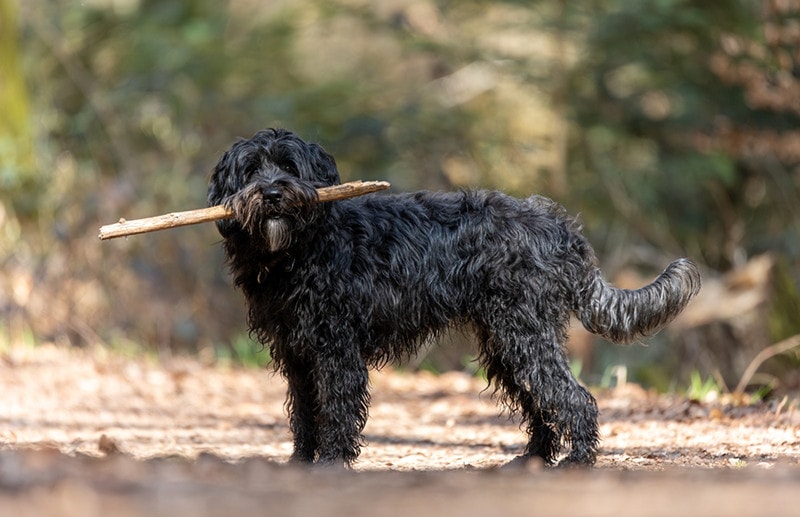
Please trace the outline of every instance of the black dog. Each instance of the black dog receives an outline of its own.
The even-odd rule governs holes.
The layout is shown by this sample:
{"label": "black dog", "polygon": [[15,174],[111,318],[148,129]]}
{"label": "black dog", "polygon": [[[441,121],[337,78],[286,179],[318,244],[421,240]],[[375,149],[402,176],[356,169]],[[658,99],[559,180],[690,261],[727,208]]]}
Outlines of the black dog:
{"label": "black dog", "polygon": [[651,284],[633,292],[610,287],[600,276],[592,248],[580,232],[580,225],[553,201],[536,195],[522,201],[497,192],[417,193],[384,196],[376,195],[319,204],[315,188],[340,182],[334,159],[316,144],[306,143],[289,130],[267,129],[234,144],[223,156],[211,176],[208,198],[210,205],[226,204],[236,217],[217,222],[236,283],[246,295],[250,331],[270,348],[275,366],[288,380],[288,403],[295,461],[348,464],[358,457],[369,407],[368,369],[407,358],[426,340],[452,325],[468,325],[479,338],[480,360],[502,401],[522,417],[529,439],[520,461],[536,456],[553,465],[563,444],[572,446],[562,464],[594,464],[598,442],[597,407],[593,396],[572,377],[564,350],[569,314],[575,314],[589,331],[622,343],[654,332],[677,316],[701,287],[697,266],[685,259],[675,261]]}

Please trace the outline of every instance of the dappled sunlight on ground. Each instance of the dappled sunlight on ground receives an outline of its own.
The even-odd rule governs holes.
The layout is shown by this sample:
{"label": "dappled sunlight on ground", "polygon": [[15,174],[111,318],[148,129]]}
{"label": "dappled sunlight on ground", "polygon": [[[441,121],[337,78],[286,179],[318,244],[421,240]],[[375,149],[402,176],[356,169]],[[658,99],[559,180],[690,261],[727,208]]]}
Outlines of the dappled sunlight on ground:
{"label": "dappled sunlight on ground", "polygon": [[[266,370],[210,366],[184,357],[162,364],[142,358],[128,359],[100,352],[42,346],[34,348],[14,348],[0,355],[0,506],[22,516],[46,513],[66,500],[87,511],[80,515],[102,515],[115,510],[131,515],[203,510],[213,516],[226,509],[256,510],[268,500],[277,514],[316,512],[381,515],[379,508],[402,508],[424,514],[477,514],[478,508],[520,511],[534,504],[576,515],[613,514],[591,500],[641,505],[643,515],[676,514],[703,505],[729,504],[735,514],[758,514],[758,509],[780,509],[800,481],[800,416],[795,404],[746,406],[700,404],[676,397],[659,396],[632,385],[598,393],[602,441],[596,470],[575,472],[549,471],[536,464],[516,471],[497,470],[522,450],[524,437],[517,424],[498,408],[483,381],[457,372],[440,375],[385,372],[372,374],[373,404],[365,435],[368,443],[353,470],[344,477],[285,465],[291,451],[291,438],[286,424],[283,380]],[[670,503],[671,513],[660,512],[632,488],[646,490],[653,502]],[[682,503],[669,500],[676,491],[692,495]],[[754,500],[769,486],[770,501]],[[716,502],[702,503],[701,486]],[[354,503],[352,497],[376,506],[370,510]],[[557,497],[569,493],[588,497]]]}

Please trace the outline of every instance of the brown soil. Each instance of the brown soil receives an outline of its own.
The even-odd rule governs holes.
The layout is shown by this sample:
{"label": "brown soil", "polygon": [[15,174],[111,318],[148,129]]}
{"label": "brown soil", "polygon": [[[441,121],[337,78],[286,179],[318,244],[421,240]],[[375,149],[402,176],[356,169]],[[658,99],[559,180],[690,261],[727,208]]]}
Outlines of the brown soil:
{"label": "brown soil", "polygon": [[45,346],[12,349],[0,355],[0,515],[219,515],[237,512],[282,515],[505,515],[543,513],[571,515],[672,515],[677,514],[800,515],[800,411],[791,399],[756,405],[691,402],[682,398],[658,396],[631,384],[609,392],[596,392],[601,412],[601,448],[596,468],[588,471],[557,471],[530,464],[525,470],[497,469],[521,451],[524,438],[517,424],[500,411],[482,381],[456,372],[439,376],[387,372],[373,374],[373,404],[365,434],[368,442],[353,472],[306,469],[284,465],[292,449],[285,416],[283,380],[263,370],[212,367],[190,359],[174,359],[165,363]]}

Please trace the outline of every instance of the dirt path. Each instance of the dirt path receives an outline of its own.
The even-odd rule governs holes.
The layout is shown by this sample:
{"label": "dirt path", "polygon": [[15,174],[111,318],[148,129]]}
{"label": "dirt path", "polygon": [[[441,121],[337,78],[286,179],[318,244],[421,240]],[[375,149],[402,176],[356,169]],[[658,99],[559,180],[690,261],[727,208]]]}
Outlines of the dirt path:
{"label": "dirt path", "polygon": [[[601,449],[596,469],[588,472],[554,472],[532,466],[525,472],[499,471],[495,468],[512,459],[524,444],[518,425],[500,413],[481,381],[456,373],[436,377],[422,374],[377,373],[373,375],[373,406],[365,433],[369,443],[352,473],[308,471],[283,465],[292,449],[284,411],[283,380],[262,370],[212,367],[184,358],[164,364],[46,346],[34,349],[14,348],[0,356],[0,516],[7,510],[80,508],[78,515],[100,515],[117,508],[117,515],[173,514],[180,509],[213,516],[237,509],[255,511],[268,501],[275,515],[307,515],[348,510],[348,515],[380,515],[393,508],[424,514],[468,515],[495,508],[513,511],[543,505],[567,514],[603,515],[633,503],[641,515],[677,514],[683,509],[727,507],[738,514],[764,515],[769,505],[782,514],[800,511],[800,413],[791,402],[753,407],[696,404],[680,399],[655,396],[630,385],[610,393],[597,393],[601,412]],[[362,511],[360,500],[370,503],[371,511]],[[608,508],[595,503],[607,500]]]}

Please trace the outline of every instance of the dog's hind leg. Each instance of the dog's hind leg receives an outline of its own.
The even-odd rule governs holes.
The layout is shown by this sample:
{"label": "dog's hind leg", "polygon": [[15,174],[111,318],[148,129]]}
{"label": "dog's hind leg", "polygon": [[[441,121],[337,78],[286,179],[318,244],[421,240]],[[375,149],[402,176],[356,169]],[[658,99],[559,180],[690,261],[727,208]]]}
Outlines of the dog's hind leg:
{"label": "dog's hind leg", "polygon": [[589,467],[595,464],[599,441],[598,412],[596,401],[592,395],[570,374],[553,384],[559,386],[553,394],[556,405],[560,408],[555,417],[556,424],[567,431],[565,438],[570,444],[571,448],[569,454],[559,463],[558,467],[582,466]]}
{"label": "dog's hind leg", "polygon": [[[552,464],[559,452],[560,448],[560,439],[557,433],[552,428],[552,419],[545,410],[535,409],[526,413],[525,421],[528,425],[526,430],[529,441],[522,456],[525,458],[536,457],[543,458],[548,465]],[[529,398],[531,393],[526,393]],[[537,407],[533,405],[530,407]]]}
{"label": "dog's hind leg", "polygon": [[[595,399],[575,378],[570,370],[568,360],[560,340],[555,333],[546,330],[539,335],[532,337],[529,343],[537,356],[532,369],[527,370],[533,395],[539,401],[543,422],[552,428],[559,441],[570,445],[570,452],[558,465],[590,466],[594,464],[599,440],[599,434],[597,421],[598,411]],[[536,444],[533,437],[528,445]]]}
{"label": "dog's hind leg", "polygon": [[518,340],[501,325],[496,331],[485,328],[479,330],[480,346],[480,360],[486,370],[488,380],[492,383],[501,402],[508,407],[511,412],[521,416],[529,441],[522,456],[512,463],[523,462],[526,458],[539,457],[548,465],[553,465],[560,450],[560,436],[556,433],[548,414],[542,407],[538,398],[534,395],[529,372],[536,360],[532,355],[533,350]]}
{"label": "dog's hind leg", "polygon": [[[529,438],[524,453],[515,463],[533,457],[541,457],[548,466],[554,464],[563,443],[570,443],[571,451],[561,464],[592,465],[595,460],[598,438],[596,402],[590,393],[581,386],[570,372],[568,362],[559,339],[563,334],[559,329],[535,324],[528,315],[526,320],[512,317],[507,310],[507,324],[494,326],[495,330],[483,332],[481,358],[486,368],[488,378],[501,393],[501,399],[512,411],[521,414]],[[520,320],[532,323],[524,329],[520,328]]]}

